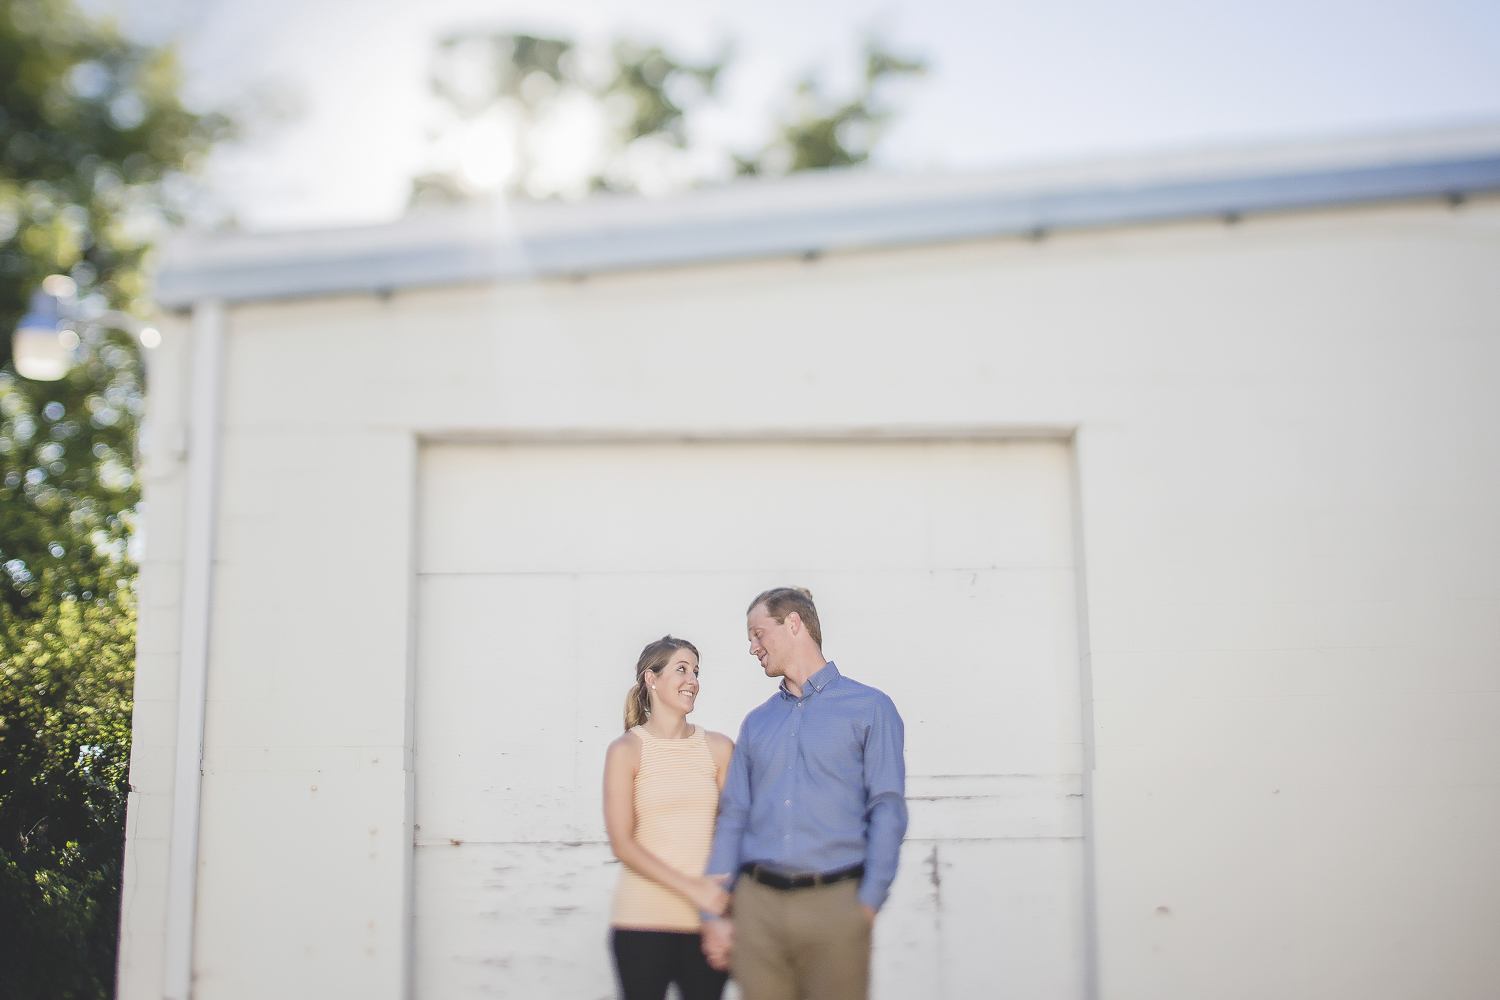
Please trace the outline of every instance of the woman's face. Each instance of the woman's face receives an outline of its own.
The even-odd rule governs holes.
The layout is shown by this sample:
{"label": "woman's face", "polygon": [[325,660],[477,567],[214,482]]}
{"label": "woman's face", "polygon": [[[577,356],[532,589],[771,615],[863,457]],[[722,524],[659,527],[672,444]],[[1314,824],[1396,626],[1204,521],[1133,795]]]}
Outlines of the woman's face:
{"label": "woman's face", "polygon": [[693,711],[699,687],[698,676],[699,672],[698,659],[690,650],[674,650],[667,664],[659,673],[646,678],[654,705],[669,706],[684,713]]}

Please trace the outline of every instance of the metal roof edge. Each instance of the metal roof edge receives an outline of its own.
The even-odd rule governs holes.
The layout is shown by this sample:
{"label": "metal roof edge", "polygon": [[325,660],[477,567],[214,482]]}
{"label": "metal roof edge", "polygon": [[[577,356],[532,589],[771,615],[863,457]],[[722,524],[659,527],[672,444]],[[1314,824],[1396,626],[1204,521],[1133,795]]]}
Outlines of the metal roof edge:
{"label": "metal roof edge", "polygon": [[[1032,233],[1433,198],[1458,198],[1500,190],[1500,145],[1490,149],[1444,150],[1420,159],[1393,157],[1377,163],[1300,167],[1291,164],[1239,174],[1222,170],[1209,176],[1084,183],[991,189],[969,184],[959,191],[902,190],[900,178],[885,188],[810,209],[804,196],[778,206],[776,184],[764,185],[754,194],[759,203],[733,203],[735,192],[641,204],[616,202],[628,212],[590,211],[590,205],[556,206],[527,218],[494,205],[450,211],[450,219],[401,220],[388,225],[319,233],[186,239],[170,252],[157,280],[157,301],[172,309],[206,297],[235,302],[358,293],[380,293],[401,288],[507,280],[952,241]],[[476,225],[475,213],[492,213]]]}

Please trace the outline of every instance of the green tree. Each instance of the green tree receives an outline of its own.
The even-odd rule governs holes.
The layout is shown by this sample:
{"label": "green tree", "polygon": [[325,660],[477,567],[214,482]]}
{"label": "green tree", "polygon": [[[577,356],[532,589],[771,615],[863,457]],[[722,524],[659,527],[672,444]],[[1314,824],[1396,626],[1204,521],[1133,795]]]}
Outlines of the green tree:
{"label": "green tree", "polygon": [[[99,322],[107,309],[147,314],[142,262],[153,236],[176,215],[186,175],[230,127],[226,117],[192,113],[178,99],[178,74],[170,51],[130,42],[109,24],[88,19],[68,0],[0,0],[0,332],[0,576],[0,995],[33,998],[93,998],[113,995],[133,677],[135,603],[129,545],[137,507],[136,434],[144,390],[141,360],[134,339]],[[10,368],[10,332],[44,276],[62,273],[76,282],[76,363],[60,382],[29,382]]]}
{"label": "green tree", "polygon": [[778,123],[774,139],[753,157],[736,157],[738,173],[744,175],[791,172],[857,165],[866,162],[896,111],[884,100],[884,85],[900,77],[922,74],[928,69],[924,60],[896,56],[881,43],[873,39],[866,43],[863,78],[857,93],[842,101],[826,95],[815,76],[809,75],[797,85],[789,114]]}
{"label": "green tree", "polygon": [[[572,186],[572,194],[592,190],[641,191],[735,174],[775,174],[865,163],[896,111],[887,99],[887,85],[897,78],[924,73],[923,60],[898,56],[877,41],[866,43],[862,80],[854,93],[840,100],[826,94],[813,74],[798,84],[789,98],[786,116],[771,127],[770,142],[750,156],[698,148],[689,120],[717,95],[719,80],[729,60],[728,51],[713,61],[695,64],[656,46],[629,39],[616,41],[607,53],[591,53],[571,40],[477,29],[440,38],[434,51],[431,84],[460,131],[488,121],[504,133],[504,140],[490,155],[510,161],[510,169],[501,171],[501,187],[510,193],[542,198],[569,190],[546,170],[544,147],[556,138],[554,126],[568,108],[578,120],[578,99],[592,102],[598,110],[589,167]],[[462,200],[476,193],[476,182],[458,170],[421,175],[413,183],[413,202]]]}
{"label": "green tree", "polygon": [[25,622],[9,622],[0,637],[3,676],[0,680],[0,801],[4,801],[5,843],[0,852],[0,995],[21,998],[91,998],[113,996],[129,748],[134,645],[134,600],[124,578],[106,597],[45,603],[37,617]]}
{"label": "green tree", "polygon": [[[440,37],[434,50],[430,86],[463,129],[487,124],[502,131],[504,140],[490,154],[511,161],[495,178],[508,192],[535,197],[600,190],[635,191],[642,187],[641,153],[681,151],[689,146],[688,108],[712,96],[728,54],[704,64],[689,63],[656,46],[629,40],[616,41],[607,54],[587,52],[571,40],[489,30],[469,30]],[[584,168],[561,176],[549,170],[544,153],[550,127],[569,110],[578,112],[580,101],[591,105],[598,128],[581,152]],[[412,202],[460,200],[473,195],[476,184],[460,172],[444,171],[422,175],[414,180]]]}

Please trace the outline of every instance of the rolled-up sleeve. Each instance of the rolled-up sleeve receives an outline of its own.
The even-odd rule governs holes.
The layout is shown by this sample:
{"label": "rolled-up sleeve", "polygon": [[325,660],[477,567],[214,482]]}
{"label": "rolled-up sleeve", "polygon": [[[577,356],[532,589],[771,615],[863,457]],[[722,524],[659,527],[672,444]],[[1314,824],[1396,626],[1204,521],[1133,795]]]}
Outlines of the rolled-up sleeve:
{"label": "rolled-up sleeve", "polygon": [[867,854],[864,874],[858,894],[861,902],[878,911],[887,899],[898,867],[900,848],[907,828],[908,818],[905,796],[904,725],[893,703],[882,695],[877,700],[864,746],[864,780],[866,787]]}
{"label": "rolled-up sleeve", "polygon": [[730,874],[730,886],[737,877],[741,864],[743,834],[749,818],[751,801],[749,763],[749,719],[741,726],[720,799],[717,821],[706,874],[715,875]]}

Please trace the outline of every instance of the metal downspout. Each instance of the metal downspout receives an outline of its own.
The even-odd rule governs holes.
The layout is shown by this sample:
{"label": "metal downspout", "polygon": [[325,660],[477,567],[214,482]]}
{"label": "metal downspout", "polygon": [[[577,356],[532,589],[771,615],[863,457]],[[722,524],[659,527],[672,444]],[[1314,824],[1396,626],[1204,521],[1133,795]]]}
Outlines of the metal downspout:
{"label": "metal downspout", "polygon": [[163,992],[164,1000],[191,1000],[194,923],[204,727],[214,549],[225,311],[220,299],[197,301],[193,310],[187,441],[188,446],[182,574],[180,651],[170,849],[168,871]]}

